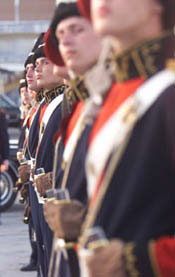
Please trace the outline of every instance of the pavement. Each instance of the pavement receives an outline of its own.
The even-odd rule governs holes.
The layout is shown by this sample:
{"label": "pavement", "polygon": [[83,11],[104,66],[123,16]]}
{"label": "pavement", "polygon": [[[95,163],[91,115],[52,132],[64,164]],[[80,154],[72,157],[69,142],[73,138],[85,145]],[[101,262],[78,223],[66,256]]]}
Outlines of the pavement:
{"label": "pavement", "polygon": [[31,250],[28,235],[28,226],[22,222],[23,216],[24,206],[19,203],[17,198],[14,205],[10,209],[5,212],[0,214],[0,223],[1,221],[0,230],[0,277],[36,277],[38,273],[34,272],[21,272],[20,267],[29,262]]}

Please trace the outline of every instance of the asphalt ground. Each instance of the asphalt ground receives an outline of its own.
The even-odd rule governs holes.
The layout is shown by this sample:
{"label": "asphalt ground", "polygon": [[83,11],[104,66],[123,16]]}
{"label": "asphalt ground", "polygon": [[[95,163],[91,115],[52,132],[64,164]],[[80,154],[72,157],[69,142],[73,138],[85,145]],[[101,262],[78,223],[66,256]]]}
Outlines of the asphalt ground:
{"label": "asphalt ground", "polygon": [[5,212],[0,214],[0,223],[1,221],[0,228],[0,277],[36,277],[38,273],[34,272],[21,272],[20,269],[22,265],[28,264],[30,257],[31,251],[28,234],[28,226],[22,222],[23,218],[23,214],[24,206],[20,204],[17,197],[14,205],[10,209]]}

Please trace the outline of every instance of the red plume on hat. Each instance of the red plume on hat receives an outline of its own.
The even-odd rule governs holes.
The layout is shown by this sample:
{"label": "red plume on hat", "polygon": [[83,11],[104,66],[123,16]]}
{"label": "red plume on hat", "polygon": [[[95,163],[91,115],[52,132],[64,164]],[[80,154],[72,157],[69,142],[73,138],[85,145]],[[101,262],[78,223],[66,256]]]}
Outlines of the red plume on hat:
{"label": "red plume on hat", "polygon": [[51,32],[49,28],[48,30],[45,34],[44,39],[45,44],[44,49],[45,54],[48,59],[54,64],[58,66],[64,66],[64,63],[61,55],[58,48],[58,45],[51,35]]}
{"label": "red plume on hat", "polygon": [[81,14],[89,20],[91,19],[90,10],[90,0],[79,0],[77,1],[78,7],[79,9]]}

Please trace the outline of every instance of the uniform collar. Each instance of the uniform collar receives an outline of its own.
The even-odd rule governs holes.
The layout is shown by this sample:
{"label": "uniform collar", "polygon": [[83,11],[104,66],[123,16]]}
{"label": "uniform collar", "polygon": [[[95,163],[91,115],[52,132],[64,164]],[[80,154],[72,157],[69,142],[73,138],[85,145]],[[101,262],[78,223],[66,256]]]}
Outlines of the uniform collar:
{"label": "uniform collar", "polygon": [[44,96],[44,89],[41,89],[37,92],[36,93],[35,99],[37,103],[40,103],[42,100]]}
{"label": "uniform collar", "polygon": [[54,98],[63,93],[66,87],[65,85],[61,85],[49,91],[48,90],[46,91],[45,89],[44,93],[45,101],[46,103],[50,103]]}
{"label": "uniform collar", "polygon": [[76,104],[80,101],[85,101],[87,97],[89,97],[88,91],[84,84],[84,81],[82,77],[76,77],[75,79],[70,81],[70,87],[67,88],[64,93],[64,98],[62,108],[62,112],[63,118],[64,118],[71,114]]}
{"label": "uniform collar", "polygon": [[89,96],[88,90],[87,89],[84,83],[84,81],[83,77],[77,76],[76,78],[70,81],[71,85],[70,83],[70,90],[72,90],[72,95],[76,101],[85,101]]}
{"label": "uniform collar", "polygon": [[[174,39],[172,30],[163,32],[160,36],[148,41],[142,42],[144,43],[137,44],[129,48],[118,55],[114,54],[111,62],[114,67],[116,81],[119,83],[140,77],[145,80],[149,78],[166,67],[166,63],[169,63],[169,61],[165,59],[165,48],[164,48],[166,41],[172,37]],[[172,59],[171,62],[172,65]]]}

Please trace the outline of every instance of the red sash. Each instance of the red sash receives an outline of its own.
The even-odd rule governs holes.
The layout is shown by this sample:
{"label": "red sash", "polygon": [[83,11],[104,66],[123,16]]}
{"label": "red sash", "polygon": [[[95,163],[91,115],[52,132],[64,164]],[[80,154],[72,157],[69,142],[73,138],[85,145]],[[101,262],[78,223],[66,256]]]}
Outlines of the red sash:
{"label": "red sash", "polygon": [[91,134],[89,142],[90,145],[96,135],[113,114],[128,97],[133,94],[136,90],[144,81],[143,79],[139,78],[136,79],[127,81],[128,82],[120,83],[115,83],[112,87],[108,95],[105,100],[103,105],[97,118],[94,124]]}
{"label": "red sash", "polygon": [[[112,87],[102,107],[93,127],[89,141],[89,146],[93,141],[93,140],[98,133],[104,125],[117,110],[128,97],[131,96],[144,81],[143,79],[139,78],[136,79],[127,81],[128,82],[120,83],[115,83]],[[105,172],[102,172],[100,179],[97,184],[94,195],[93,196],[90,203],[91,207],[96,200]]]}
{"label": "red sash", "polygon": [[39,121],[39,127],[41,125],[42,119],[46,110],[48,106],[48,104],[46,104],[42,107],[41,107]]}

